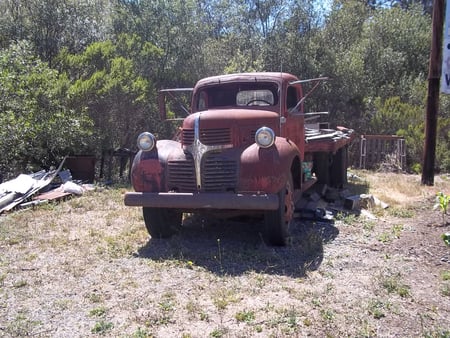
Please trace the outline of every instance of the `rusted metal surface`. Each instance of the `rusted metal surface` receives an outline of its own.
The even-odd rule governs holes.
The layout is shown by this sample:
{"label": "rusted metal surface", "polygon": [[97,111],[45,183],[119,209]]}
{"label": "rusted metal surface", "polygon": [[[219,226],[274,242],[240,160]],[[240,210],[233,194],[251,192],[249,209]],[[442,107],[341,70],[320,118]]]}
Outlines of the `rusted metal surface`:
{"label": "rusted metal surface", "polygon": [[251,210],[276,210],[278,207],[278,196],[275,194],[240,194],[224,193],[220,194],[214,193],[149,193],[129,192],[125,194],[125,205],[130,206],[138,206],[160,208],[170,208],[187,210],[202,209],[228,209]]}
{"label": "rusted metal surface", "polygon": [[335,153],[336,151],[352,142],[356,136],[354,130],[343,127],[339,127],[335,129],[320,129],[311,131],[306,133],[305,152],[326,152]]}
{"label": "rusted metal surface", "polygon": [[54,189],[54,190],[44,193],[40,194],[32,199],[35,200],[51,200],[49,201],[55,200],[59,200],[69,196],[73,194],[64,191],[60,189]]}
{"label": "rusted metal surface", "polygon": [[[353,130],[345,128],[329,131],[316,130],[312,136],[305,129],[304,99],[302,86],[305,82],[288,73],[244,73],[211,77],[200,80],[194,88],[191,108],[175,140],[159,140],[155,149],[147,153],[139,152],[135,158],[132,170],[132,182],[136,193],[128,193],[125,198],[126,205],[150,207],[200,209],[204,208],[231,209],[273,210],[278,199],[270,198],[264,203],[259,194],[275,195],[283,189],[288,179],[292,175],[295,188],[299,190],[304,179],[301,162],[305,160],[306,153],[322,152],[333,154],[350,143],[354,137]],[[268,148],[261,148],[255,142],[255,132],[262,126],[270,128],[276,133],[275,144]],[[160,107],[166,104],[164,95],[170,95],[170,90],[164,90],[159,99]],[[165,117],[165,107],[160,109]],[[256,106],[253,101],[260,101]],[[260,94],[266,99],[261,100]]]}

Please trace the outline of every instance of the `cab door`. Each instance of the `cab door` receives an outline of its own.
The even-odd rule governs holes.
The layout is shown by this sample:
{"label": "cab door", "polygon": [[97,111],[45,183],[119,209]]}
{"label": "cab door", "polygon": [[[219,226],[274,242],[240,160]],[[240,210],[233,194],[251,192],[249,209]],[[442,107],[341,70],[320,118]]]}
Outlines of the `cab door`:
{"label": "cab door", "polygon": [[304,161],[304,147],[305,137],[304,122],[303,103],[296,109],[294,109],[298,103],[301,99],[301,87],[298,85],[289,85],[285,91],[285,97],[283,101],[285,102],[285,106],[283,110],[284,115],[282,118],[282,136],[290,140],[295,143],[300,151],[301,155],[301,160]]}

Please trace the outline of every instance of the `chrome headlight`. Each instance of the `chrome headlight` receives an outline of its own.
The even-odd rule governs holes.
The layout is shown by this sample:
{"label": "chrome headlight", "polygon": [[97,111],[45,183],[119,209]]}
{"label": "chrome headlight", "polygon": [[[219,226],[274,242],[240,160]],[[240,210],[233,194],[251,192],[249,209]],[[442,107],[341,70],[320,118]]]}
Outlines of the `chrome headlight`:
{"label": "chrome headlight", "polygon": [[137,141],[137,145],[140,150],[145,151],[149,151],[153,150],[156,144],[156,139],[154,135],[148,132],[143,132],[138,136]]}
{"label": "chrome headlight", "polygon": [[255,141],[258,146],[263,148],[267,148],[270,147],[274,144],[275,140],[275,135],[274,131],[270,128],[266,127],[260,127],[256,132],[255,137]]}

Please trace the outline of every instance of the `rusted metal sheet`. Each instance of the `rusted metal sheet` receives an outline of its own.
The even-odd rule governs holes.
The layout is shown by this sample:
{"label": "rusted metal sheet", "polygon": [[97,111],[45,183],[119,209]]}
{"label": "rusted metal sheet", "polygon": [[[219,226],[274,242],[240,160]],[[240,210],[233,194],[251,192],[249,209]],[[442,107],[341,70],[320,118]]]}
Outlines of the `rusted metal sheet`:
{"label": "rusted metal sheet", "polygon": [[334,153],[338,150],[346,145],[351,143],[356,136],[353,130],[343,127],[337,127],[336,130],[330,129],[321,130],[323,129],[307,132],[305,139],[305,152],[327,152]]}
{"label": "rusted metal sheet", "polygon": [[40,194],[34,198],[32,199],[37,200],[58,200],[66,197],[72,195],[71,193],[63,191],[62,189],[55,189],[48,192]]}

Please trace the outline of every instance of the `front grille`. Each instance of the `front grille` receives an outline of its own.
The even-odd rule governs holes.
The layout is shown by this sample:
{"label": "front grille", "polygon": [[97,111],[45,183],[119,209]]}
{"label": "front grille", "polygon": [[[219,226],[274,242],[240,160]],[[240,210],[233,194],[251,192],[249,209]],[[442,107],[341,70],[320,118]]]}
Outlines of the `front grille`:
{"label": "front grille", "polygon": [[183,129],[182,136],[183,143],[184,145],[188,145],[193,144],[194,140],[194,137],[195,133],[193,129]]}
{"label": "front grille", "polygon": [[200,142],[206,145],[219,145],[230,144],[231,142],[231,138],[230,129],[228,128],[218,128],[214,129],[208,129],[200,130]]}
{"label": "front grille", "polygon": [[[236,161],[224,158],[218,153],[211,153],[203,159],[201,171],[202,187],[201,191],[214,192],[221,192],[234,191],[237,184],[237,165]],[[194,163],[191,156],[186,159],[180,160],[172,160],[168,162],[168,180],[167,184],[169,191],[186,192],[194,192],[198,190],[196,186]]]}
{"label": "front grille", "polygon": [[234,191],[236,187],[237,181],[237,166],[235,161],[221,157],[220,154],[211,154],[204,159],[202,167],[202,178],[203,190],[212,192],[221,191]]}
{"label": "front grille", "polygon": [[195,172],[193,158],[188,158],[185,160],[173,160],[168,162],[168,183],[167,181],[169,191],[188,192],[192,192],[196,191]]}
{"label": "front grille", "polygon": [[[200,129],[200,141],[205,145],[225,145],[231,143],[231,132],[229,128],[217,128],[213,129]],[[193,144],[195,135],[194,129],[183,129],[183,135],[182,139],[184,145],[188,145]]]}

